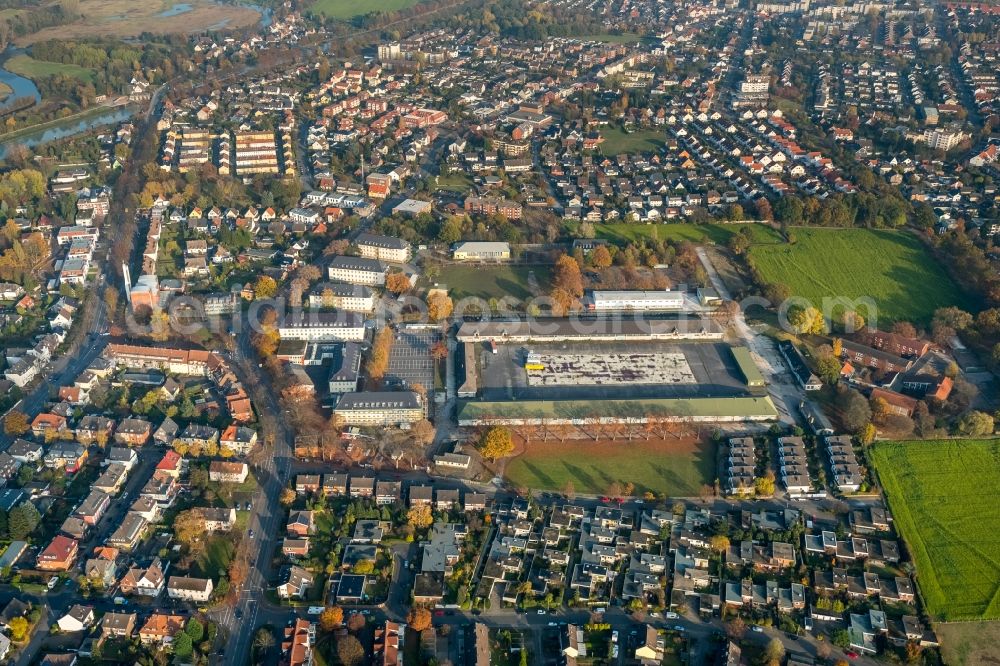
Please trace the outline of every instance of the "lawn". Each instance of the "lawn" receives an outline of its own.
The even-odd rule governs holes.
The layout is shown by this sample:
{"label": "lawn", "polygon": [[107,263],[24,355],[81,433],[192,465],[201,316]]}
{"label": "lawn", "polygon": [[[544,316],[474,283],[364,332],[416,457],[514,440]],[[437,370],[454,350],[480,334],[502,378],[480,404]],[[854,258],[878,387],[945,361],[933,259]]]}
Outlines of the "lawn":
{"label": "lawn", "polygon": [[887,442],[876,444],[871,456],[886,494],[896,525],[915,563],[919,589],[928,613],[938,620],[1000,619],[1000,513],[996,509],[996,498],[1000,493],[1000,440],[954,440]]}
{"label": "lawn", "polygon": [[688,241],[699,244],[715,243],[726,244],[733,235],[743,229],[750,228],[753,241],[762,243],[777,242],[781,239],[777,231],[765,225],[707,224],[695,224],[680,222],[675,223],[647,224],[622,222],[618,223],[594,224],[596,236],[618,244],[624,244],[642,239],[659,239],[673,241]]}
{"label": "lawn", "polygon": [[666,133],[662,130],[637,130],[628,133],[618,127],[600,132],[605,141],[599,145],[602,154],[611,156],[620,154],[649,153],[658,152],[663,146]]}
{"label": "lawn", "polygon": [[[974,304],[955,284],[917,238],[905,232],[859,229],[793,229],[795,244],[766,243],[752,246],[748,255],[765,282],[788,285],[793,295],[804,297],[823,311],[823,299],[855,299],[869,298],[877,305],[877,324],[884,328],[892,321],[906,320],[919,324],[927,324],[936,308],[953,305],[974,310]],[[874,326],[876,317],[857,307],[869,325]]]}
{"label": "lawn", "polygon": [[446,190],[460,193],[464,193],[471,189],[473,182],[469,176],[460,172],[453,172],[436,177],[435,191]]}
{"label": "lawn", "polygon": [[546,265],[516,266],[488,266],[452,265],[441,267],[439,274],[435,281],[448,287],[451,298],[456,302],[462,299],[473,297],[487,300],[507,296],[520,300],[530,299],[534,294],[528,279],[533,275],[541,294],[549,289],[551,277],[551,267]]}
{"label": "lawn", "polygon": [[714,444],[688,439],[599,441],[568,440],[564,441],[532,441],[521,454],[506,465],[506,477],[514,486],[561,491],[570,480],[578,494],[604,495],[612,483],[634,483],[636,495],[649,491],[675,497],[692,497],[698,495],[703,485],[712,483],[715,477],[716,459]]}
{"label": "lawn", "polygon": [[20,54],[10,58],[6,61],[5,68],[16,74],[35,80],[54,75],[62,75],[76,78],[84,82],[92,82],[94,73],[92,69],[70,64],[66,64],[48,61],[37,60],[26,54]]}
{"label": "lawn", "polygon": [[645,41],[653,41],[643,35],[632,33],[622,33],[618,34],[610,33],[598,33],[594,34],[581,35],[574,38],[583,41],[593,41],[616,44],[633,44]]}
{"label": "lawn", "polygon": [[235,545],[229,535],[216,535],[208,538],[205,550],[195,563],[194,567],[195,571],[190,575],[212,578],[216,580],[222,575],[226,575],[229,564],[235,552]]}
{"label": "lawn", "polygon": [[313,11],[329,18],[342,19],[348,19],[375,11],[388,13],[416,5],[419,0],[381,0],[377,3],[360,3],[355,0],[316,0],[311,7]]}

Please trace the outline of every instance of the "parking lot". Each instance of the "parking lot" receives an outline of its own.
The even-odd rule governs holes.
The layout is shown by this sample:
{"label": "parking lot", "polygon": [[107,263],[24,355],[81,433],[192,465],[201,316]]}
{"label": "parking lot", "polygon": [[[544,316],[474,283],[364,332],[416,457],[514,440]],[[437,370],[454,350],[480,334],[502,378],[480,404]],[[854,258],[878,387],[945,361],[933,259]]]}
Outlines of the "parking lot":
{"label": "parking lot", "polygon": [[431,348],[440,338],[439,332],[435,330],[402,327],[398,330],[392,347],[386,379],[387,383],[408,387],[418,383],[422,385],[429,391],[434,390],[434,361],[431,355]]}
{"label": "parking lot", "polygon": [[[713,342],[651,342],[637,343],[591,342],[549,344],[498,345],[496,354],[491,353],[489,344],[478,345],[480,394],[487,400],[532,399],[609,399],[669,397],[714,397],[744,395],[748,392],[727,345]],[[529,373],[523,368],[528,352],[539,355],[546,369]]]}
{"label": "parking lot", "polygon": [[600,355],[585,353],[556,353],[538,353],[538,360],[544,369],[528,371],[527,382],[529,386],[577,386],[583,384],[590,384],[598,386],[632,384],[675,384],[692,383],[696,381],[683,353],[674,352],[652,353],[611,353]]}

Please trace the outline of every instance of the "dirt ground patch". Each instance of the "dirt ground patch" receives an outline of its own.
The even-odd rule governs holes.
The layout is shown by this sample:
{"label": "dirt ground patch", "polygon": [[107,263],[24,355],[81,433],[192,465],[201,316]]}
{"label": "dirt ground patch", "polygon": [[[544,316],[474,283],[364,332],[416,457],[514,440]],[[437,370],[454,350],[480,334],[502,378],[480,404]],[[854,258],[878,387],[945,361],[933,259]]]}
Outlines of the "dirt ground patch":
{"label": "dirt ground patch", "polygon": [[248,7],[216,4],[207,0],[187,0],[179,10],[180,4],[167,0],[140,2],[132,0],[82,0],[79,5],[83,19],[72,23],[51,27],[19,38],[16,42],[19,47],[50,39],[67,39],[102,36],[112,36],[120,38],[139,36],[142,32],[162,33],[185,33],[198,32],[208,29],[240,28],[252,25],[260,19],[260,13]]}
{"label": "dirt ground patch", "polygon": [[940,641],[943,661],[951,666],[1000,666],[1000,655],[997,648],[1000,643],[1000,622],[985,622],[971,622],[940,624],[934,627]]}
{"label": "dirt ground patch", "polygon": [[593,440],[575,439],[545,441],[534,439],[526,445],[519,441],[516,457],[507,463],[505,472],[508,479],[516,487],[562,491],[572,482],[575,493],[597,495],[607,494],[613,484],[634,483],[634,495],[641,495],[647,491],[673,497],[693,497],[698,495],[704,485],[714,483],[716,460],[715,444],[685,434],[680,437],[633,438],[630,442],[626,438]]}

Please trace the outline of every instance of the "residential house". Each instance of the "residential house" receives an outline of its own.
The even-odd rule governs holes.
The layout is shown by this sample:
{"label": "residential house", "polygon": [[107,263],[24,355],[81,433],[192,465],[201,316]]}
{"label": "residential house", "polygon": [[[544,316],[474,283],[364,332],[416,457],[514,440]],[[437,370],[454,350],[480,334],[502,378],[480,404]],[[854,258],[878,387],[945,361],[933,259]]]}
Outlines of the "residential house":
{"label": "residential house", "polygon": [[222,461],[212,461],[209,466],[209,479],[213,481],[239,484],[245,482],[249,475],[249,468],[247,464],[242,462]]}
{"label": "residential house", "polygon": [[237,516],[235,508],[225,508],[203,507],[196,510],[204,522],[206,532],[227,532],[233,529],[235,525]]}
{"label": "residential house", "polygon": [[286,530],[290,535],[294,535],[300,537],[305,537],[314,532],[315,528],[314,515],[314,511],[295,510],[290,512],[289,518],[286,526]]}
{"label": "residential house", "polygon": [[167,584],[167,593],[169,598],[198,602],[207,602],[211,597],[214,587],[213,581],[210,579],[181,576],[171,576]]}
{"label": "residential house", "polygon": [[279,598],[286,599],[303,599],[314,584],[314,579],[313,574],[299,566],[292,565],[282,569],[280,576],[280,581],[277,587],[277,591]]}
{"label": "residential house", "polygon": [[184,629],[187,618],[182,615],[178,615],[159,613],[153,613],[139,631],[140,642],[147,645],[152,644],[169,645],[173,642],[173,638]]}
{"label": "residential house", "polygon": [[104,615],[101,624],[101,636],[105,638],[131,638],[135,631],[138,616],[134,613],[127,613],[109,612]]}
{"label": "residential house", "polygon": [[138,567],[130,568],[122,578],[119,584],[119,588],[122,594],[129,595],[135,595],[154,599],[160,596],[164,590],[166,581],[165,568],[157,556],[149,566],[144,568]]}
{"label": "residential house", "polygon": [[79,545],[78,541],[58,534],[37,557],[36,568],[45,571],[62,572],[71,569],[77,557]]}
{"label": "residential house", "polygon": [[75,604],[64,615],[57,620],[57,624],[61,632],[66,633],[73,633],[83,631],[92,625],[95,620],[95,616],[93,607]]}
{"label": "residential house", "polygon": [[107,538],[106,544],[122,550],[130,551],[136,547],[142,538],[148,523],[143,517],[135,513],[129,512],[111,535]]}
{"label": "residential house", "polygon": [[129,418],[122,420],[115,432],[115,441],[131,446],[142,446],[147,443],[152,434],[153,428],[150,422],[143,419]]}

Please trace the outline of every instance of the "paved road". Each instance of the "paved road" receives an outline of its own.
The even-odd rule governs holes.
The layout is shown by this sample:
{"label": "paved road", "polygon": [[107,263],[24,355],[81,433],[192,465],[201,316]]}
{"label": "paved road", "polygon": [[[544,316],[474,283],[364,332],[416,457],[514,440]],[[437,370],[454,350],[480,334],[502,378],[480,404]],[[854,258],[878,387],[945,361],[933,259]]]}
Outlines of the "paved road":
{"label": "paved road", "polygon": [[[254,629],[259,625],[269,623],[282,627],[289,611],[279,610],[267,603],[265,591],[272,577],[271,556],[276,546],[283,513],[279,500],[280,492],[288,481],[294,442],[294,434],[280,412],[280,407],[269,377],[265,373],[257,371],[256,357],[250,343],[250,326],[243,325],[237,328],[237,343],[233,352],[231,365],[251,394],[252,401],[259,413],[272,415],[267,421],[275,431],[263,433],[264,446],[274,447],[254,470],[259,483],[259,490],[252,503],[248,528],[253,534],[248,543],[249,573],[234,606],[214,611],[211,616],[226,629],[229,637],[223,663],[242,666],[248,661]],[[248,370],[254,377],[247,376]]]}
{"label": "paved road", "polygon": [[[754,331],[747,323],[742,308],[736,310],[733,320],[733,324],[739,337],[743,339],[753,353],[758,364],[763,367],[765,376],[769,378],[768,385],[769,392],[783,422],[793,424],[797,422],[796,416],[798,401],[804,397],[801,392],[788,375],[786,368],[782,365],[773,340]],[[732,300],[732,296],[704,248],[698,247],[696,251],[713,287],[724,300]]]}
{"label": "paved road", "polygon": [[[726,626],[718,617],[705,620],[685,616],[674,619],[648,617],[641,623],[636,621],[621,608],[614,607],[607,609],[602,620],[620,633],[620,645],[628,645],[631,636],[640,636],[646,623],[661,629],[679,629],[694,642],[692,663],[707,663],[714,648],[713,642],[726,634]],[[445,611],[445,615],[437,615],[432,619],[436,626],[450,625],[454,627],[463,627],[476,622],[481,622],[492,628],[508,628],[529,632],[536,638],[545,631],[560,631],[562,626],[569,624],[582,625],[591,621],[591,611],[570,609],[540,614],[534,610],[523,614],[508,609],[489,611],[479,616],[459,610]],[[764,645],[775,638],[781,640],[788,654],[805,654],[816,659],[819,643],[813,636],[793,637],[783,632],[770,628],[765,628],[760,633],[747,630],[742,640],[759,645]],[[862,657],[852,662],[866,666],[875,666],[878,662],[870,658]],[[833,647],[833,659],[843,657],[843,652]],[[626,655],[623,650],[619,661],[632,656],[632,650]]]}

